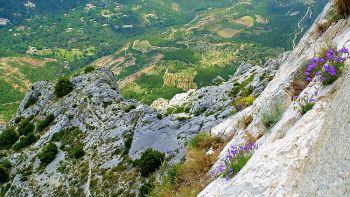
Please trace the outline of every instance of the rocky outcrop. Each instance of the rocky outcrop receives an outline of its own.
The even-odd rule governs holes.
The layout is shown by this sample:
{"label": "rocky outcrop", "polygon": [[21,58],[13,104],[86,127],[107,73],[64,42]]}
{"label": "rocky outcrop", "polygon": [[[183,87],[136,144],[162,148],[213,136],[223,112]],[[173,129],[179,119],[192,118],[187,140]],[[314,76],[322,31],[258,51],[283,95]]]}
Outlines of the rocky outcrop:
{"label": "rocky outcrop", "polygon": [[[234,109],[230,102],[240,94],[241,90],[232,95],[231,91],[235,83],[247,81],[243,89],[252,86],[255,90],[258,95],[275,72],[271,67],[279,67],[274,63],[265,67],[254,66],[218,86],[207,87],[177,95],[169,101],[160,99],[153,104],[154,108],[139,103],[135,101],[127,101],[120,96],[118,84],[112,72],[105,68],[77,76],[70,79],[74,86],[74,91],[61,98],[57,98],[54,92],[55,82],[42,81],[34,84],[28,92],[20,105],[15,119],[11,120],[7,127],[19,127],[19,120],[30,119],[36,126],[50,114],[54,115],[55,119],[53,123],[41,133],[35,132],[40,137],[34,144],[19,153],[11,151],[2,160],[8,160],[13,164],[12,174],[14,178],[6,195],[51,196],[72,193],[83,193],[87,195],[100,193],[107,194],[121,189],[126,192],[138,193],[127,188],[133,187],[138,188],[140,177],[132,166],[132,160],[138,159],[143,151],[150,148],[166,153],[170,163],[179,162],[183,157],[185,143],[200,131],[209,131],[229,116]],[[51,142],[52,136],[63,131],[72,138],[76,138],[82,143],[85,154],[80,160],[71,159],[68,152],[60,146],[61,142],[55,144],[59,147],[55,160],[42,170],[37,156],[44,146]],[[114,177],[118,181],[118,187],[96,188],[91,185],[91,181],[98,185],[106,185],[103,179],[99,178],[119,166],[125,166],[125,170]],[[134,181],[130,182],[130,178],[124,178],[128,174],[133,174]],[[83,170],[79,171],[73,166],[79,165]]]}
{"label": "rocky outcrop", "polygon": [[[303,97],[316,89],[319,91],[315,107],[303,116],[295,109],[298,101],[293,101],[292,81],[299,77],[298,73],[315,54],[328,47],[326,43],[330,42],[338,49],[345,47],[349,48],[350,33],[349,20],[341,20],[334,24],[322,35],[316,32],[317,21],[327,20],[329,9],[330,11],[333,3],[329,3],[311,28],[301,40],[299,44],[290,54],[279,70],[275,77],[250,108],[246,112],[227,119],[210,131],[214,135],[224,135],[233,137],[221,154],[217,163],[213,166],[211,173],[216,179],[205,189],[198,196],[345,196],[349,195],[350,172],[349,153],[345,150],[349,149],[349,121],[348,112],[349,108],[348,91],[350,77],[349,72],[349,61],[344,69],[345,74],[332,85],[324,87],[312,82],[299,95]],[[217,170],[225,156],[229,147],[243,144],[247,142],[244,136],[247,130],[258,139],[257,143],[259,147],[245,166],[236,176],[229,180],[217,176]],[[272,103],[281,103],[286,111],[280,120],[268,133],[262,124],[262,111]],[[253,122],[245,129],[239,129],[237,118],[246,114],[253,115]],[[259,135],[263,131],[264,136]]]}
{"label": "rocky outcrop", "polygon": [[[55,82],[42,81],[35,83],[26,95],[19,108],[15,119],[11,120],[7,127],[19,127],[19,120],[28,119],[37,126],[43,120],[51,114],[56,118],[42,133],[34,132],[40,138],[32,145],[19,153],[9,150],[7,156],[0,160],[10,160],[13,166],[11,174],[14,178],[9,187],[7,195],[51,196],[77,193],[89,195],[101,194],[105,195],[116,192],[137,194],[141,178],[137,171],[132,165],[132,160],[138,159],[143,151],[149,148],[165,153],[170,163],[178,163],[183,157],[185,143],[200,131],[209,131],[232,115],[235,109],[231,102],[240,96],[245,89],[249,89],[251,94],[258,96],[273,77],[279,65],[280,60],[271,62],[264,66],[251,66],[244,70],[240,69],[240,74],[234,76],[228,81],[218,86],[211,86],[176,95],[172,100],[159,99],[152,104],[153,108],[134,101],[127,101],[120,96],[118,84],[112,72],[105,68],[101,68],[95,71],[70,78],[75,90],[61,98],[57,98],[54,92]],[[60,145],[65,142],[54,142],[59,147],[55,160],[43,169],[37,156],[44,146],[51,142],[52,137],[56,134],[63,132],[70,138],[78,140],[77,142],[82,143],[85,154],[81,159],[77,160],[72,159],[66,149]],[[102,177],[107,176],[119,181],[116,188],[108,185],[111,180]],[[112,171],[121,168],[125,169],[117,173]],[[237,89],[237,83],[245,83]],[[281,55],[279,59],[283,59],[285,55]],[[128,188],[137,188],[132,191]],[[234,86],[236,91],[232,93]]]}

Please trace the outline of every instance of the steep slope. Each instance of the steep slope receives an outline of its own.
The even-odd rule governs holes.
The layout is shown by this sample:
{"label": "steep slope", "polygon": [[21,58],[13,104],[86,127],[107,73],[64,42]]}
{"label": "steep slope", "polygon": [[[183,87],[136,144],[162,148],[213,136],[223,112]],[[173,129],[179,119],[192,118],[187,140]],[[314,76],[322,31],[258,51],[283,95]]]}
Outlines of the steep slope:
{"label": "steep slope", "polygon": [[[341,20],[331,25],[324,33],[318,31],[319,24],[332,20],[329,15],[333,7],[332,1],[326,7],[313,26],[302,39],[299,44],[291,53],[280,69],[275,78],[258,98],[247,113],[253,115],[254,120],[246,129],[253,132],[257,138],[258,134],[265,134],[257,142],[258,148],[241,171],[231,179],[227,179],[219,177],[208,186],[199,196],[331,196],[349,196],[350,172],[349,156],[349,119],[348,115],[349,105],[348,92],[350,75],[349,74],[349,60],[345,64],[343,75],[336,82],[328,86],[324,86],[316,81],[311,82],[302,92],[297,100],[293,101],[296,89],[295,82],[306,79],[298,73],[303,72],[310,59],[330,48],[336,49],[349,48],[350,32],[349,19]],[[227,153],[227,149],[231,146],[239,146],[247,142],[243,137],[244,130],[237,129],[236,117],[228,119],[210,131],[215,135],[233,135],[232,140],[223,151],[220,158],[211,170],[211,174],[218,174],[218,170]],[[277,102],[282,104],[286,110],[280,121],[268,132],[262,123],[265,109]],[[316,100],[314,107],[303,116],[297,109],[305,99],[310,99],[310,94],[312,99]]]}
{"label": "steep slope", "polygon": [[[344,47],[349,48],[350,33],[349,18],[332,23],[326,32],[318,32],[319,24],[333,20],[328,16],[333,4],[329,2],[324,11],[294,50],[290,53],[281,54],[277,60],[270,60],[263,66],[255,66],[243,63],[232,77],[226,82],[219,78],[214,82],[219,85],[206,87],[180,94],[169,100],[163,99],[156,100],[151,107],[141,104],[134,100],[126,100],[121,96],[117,81],[112,72],[105,68],[86,72],[68,79],[72,82],[72,91],[61,98],[54,93],[58,82],[43,81],[34,83],[20,105],[16,117],[4,127],[0,127],[0,137],[9,132],[22,135],[20,139],[13,137],[5,143],[12,143],[15,138],[17,143],[6,147],[2,143],[0,152],[1,174],[6,167],[10,177],[1,176],[1,194],[8,196],[134,196],[140,194],[139,190],[145,179],[141,174],[134,161],[148,148],[166,153],[164,168],[168,165],[179,162],[185,154],[185,145],[188,140],[201,131],[230,140],[209,173],[214,181],[198,196],[271,196],[318,195],[331,196],[336,194],[343,196],[349,195],[349,158],[348,149],[349,121],[348,112],[349,62],[344,63],[343,73],[339,79],[330,85],[324,87],[318,79],[306,84],[303,74],[310,59],[330,48],[339,50]],[[255,140],[258,147],[246,165],[231,179],[221,178],[219,170],[231,146],[251,145]],[[265,111],[277,104],[284,109],[284,114],[268,129],[265,123]],[[299,109],[304,106],[303,99],[311,99],[315,99],[315,105],[302,116]],[[159,170],[150,179],[159,180],[163,172]],[[45,153],[52,152],[51,160],[47,162]],[[50,151],[50,146],[57,147],[56,151]]]}
{"label": "steep slope", "polygon": [[[169,101],[163,100],[163,104],[157,107],[157,111],[149,106],[143,105],[135,101],[129,101],[120,96],[117,81],[112,72],[105,68],[92,71],[87,71],[71,78],[72,90],[69,94],[60,97],[55,93],[57,82],[42,81],[33,84],[21,103],[16,116],[4,127],[0,128],[0,139],[10,130],[22,136],[15,144],[7,146],[1,145],[0,164],[10,163],[10,173],[12,177],[9,183],[3,185],[1,189],[8,196],[18,195],[22,196],[29,195],[86,195],[131,194],[136,195],[143,179],[133,161],[139,158],[142,152],[149,148],[166,153],[166,163],[177,163],[182,159],[185,153],[185,143],[200,131],[209,131],[228,117],[235,111],[235,106],[230,103],[234,100],[249,95],[253,98],[259,95],[273,77],[277,68],[285,59],[288,54],[284,54],[277,60],[270,60],[263,67],[244,64],[229,81],[225,82],[220,81],[221,85],[202,88],[178,95]],[[52,160],[45,163],[40,159],[42,154],[51,143],[57,147],[57,153],[53,155]]]}

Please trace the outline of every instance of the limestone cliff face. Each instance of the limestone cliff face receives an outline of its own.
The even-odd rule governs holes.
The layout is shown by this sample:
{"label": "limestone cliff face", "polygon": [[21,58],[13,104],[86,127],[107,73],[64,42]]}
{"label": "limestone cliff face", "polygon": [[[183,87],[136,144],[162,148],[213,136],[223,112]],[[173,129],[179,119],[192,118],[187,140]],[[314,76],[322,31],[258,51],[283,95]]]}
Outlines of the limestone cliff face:
{"label": "limestone cliff face", "polygon": [[[235,177],[228,181],[220,177],[213,181],[199,196],[308,196],[350,196],[350,155],[349,151],[350,145],[350,119],[349,115],[350,105],[349,95],[350,75],[350,61],[346,63],[343,76],[330,86],[320,86],[315,83],[310,83],[300,95],[302,97],[316,89],[320,90],[314,108],[302,116],[299,112],[295,110],[296,101],[292,101],[293,94],[292,87],[293,82],[298,76],[297,74],[315,54],[328,47],[326,43],[331,43],[335,48],[340,49],[344,47],[350,48],[350,19],[341,20],[331,25],[327,31],[321,35],[316,32],[317,22],[328,20],[327,15],[333,6],[330,2],[311,28],[301,40],[299,44],[291,53],[278,72],[275,77],[251,107],[245,111],[245,115],[252,115],[254,120],[247,128],[256,138],[260,134],[264,134],[257,142],[259,147],[245,166]],[[234,136],[222,153],[218,161],[210,171],[214,174],[227,152],[227,148],[232,145],[238,145],[245,143],[244,130],[238,128],[238,115],[229,118],[211,130],[212,135]],[[261,122],[262,112],[269,104],[277,101],[282,103],[286,110],[281,120],[268,132],[264,132],[264,127]]]}

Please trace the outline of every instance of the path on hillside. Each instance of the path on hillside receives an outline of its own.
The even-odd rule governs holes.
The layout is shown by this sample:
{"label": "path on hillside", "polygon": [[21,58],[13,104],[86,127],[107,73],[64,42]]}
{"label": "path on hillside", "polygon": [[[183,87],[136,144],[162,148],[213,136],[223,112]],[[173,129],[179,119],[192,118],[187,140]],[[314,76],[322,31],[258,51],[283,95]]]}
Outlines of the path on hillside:
{"label": "path on hillside", "polygon": [[305,28],[304,24],[303,24],[307,17],[311,18],[312,16],[312,11],[310,7],[309,6],[305,14],[300,20],[298,23],[298,27],[299,31],[294,34],[294,38],[292,44],[293,42],[293,50],[297,45],[298,43],[297,42],[298,36],[304,32],[304,28]]}

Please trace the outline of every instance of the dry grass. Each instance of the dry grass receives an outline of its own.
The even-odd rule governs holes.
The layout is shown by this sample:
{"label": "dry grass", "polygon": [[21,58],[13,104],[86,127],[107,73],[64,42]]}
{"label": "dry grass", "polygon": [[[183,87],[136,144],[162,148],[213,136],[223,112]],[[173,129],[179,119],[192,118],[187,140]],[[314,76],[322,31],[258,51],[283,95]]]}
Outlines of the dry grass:
{"label": "dry grass", "polygon": [[240,128],[245,129],[251,124],[253,120],[253,116],[251,115],[247,115],[249,116],[246,116],[239,120],[239,124]]}
{"label": "dry grass", "polygon": [[258,140],[248,131],[245,132],[245,138],[247,146],[248,144],[252,144],[256,142]]}
{"label": "dry grass", "polygon": [[[185,159],[184,163],[179,165],[178,169],[176,173],[174,184],[172,184],[168,181],[165,181],[160,185],[152,192],[150,196],[162,197],[165,196],[170,197],[174,196],[194,197],[208,185],[210,181],[210,178],[207,174],[212,166],[216,161],[219,154],[223,148],[226,143],[221,139],[216,137],[212,137],[208,135],[199,134],[197,138],[195,138],[194,142],[190,142],[187,148]],[[206,153],[210,148],[214,148],[214,154],[208,156]]]}
{"label": "dry grass", "polygon": [[339,15],[343,17],[346,17],[350,15],[350,0],[335,0],[335,7],[337,15]]}
{"label": "dry grass", "polygon": [[307,87],[308,83],[305,79],[304,72],[304,68],[305,70],[306,66],[302,66],[297,72],[290,83],[290,84],[287,88],[287,89],[289,93],[292,97],[297,96],[299,96],[302,91]]}
{"label": "dry grass", "polygon": [[318,23],[316,27],[316,32],[320,35],[322,35],[325,31],[326,33],[326,30],[330,27],[331,23],[332,22],[325,22],[321,23]]}

